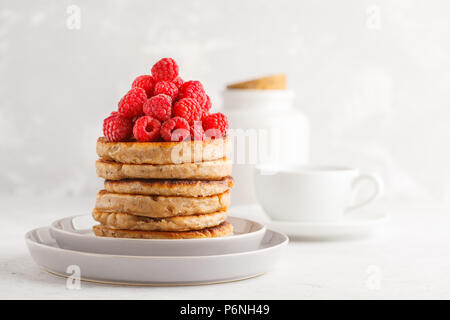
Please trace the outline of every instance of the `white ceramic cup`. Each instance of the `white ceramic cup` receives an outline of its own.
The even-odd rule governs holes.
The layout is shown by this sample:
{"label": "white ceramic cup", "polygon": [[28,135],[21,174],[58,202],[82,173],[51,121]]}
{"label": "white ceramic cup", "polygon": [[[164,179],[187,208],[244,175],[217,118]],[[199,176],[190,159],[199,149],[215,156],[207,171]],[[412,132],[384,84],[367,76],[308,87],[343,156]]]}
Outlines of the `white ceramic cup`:
{"label": "white ceramic cup", "polygon": [[[269,216],[275,220],[313,222],[336,221],[340,219],[348,212],[364,206],[372,202],[381,194],[383,185],[381,179],[375,174],[360,174],[358,169],[335,166],[296,166],[279,168],[265,165],[256,167],[255,180],[255,188],[257,199]],[[359,191],[363,181],[370,181],[374,187],[373,193],[365,199],[359,202],[355,202],[356,196]]]}

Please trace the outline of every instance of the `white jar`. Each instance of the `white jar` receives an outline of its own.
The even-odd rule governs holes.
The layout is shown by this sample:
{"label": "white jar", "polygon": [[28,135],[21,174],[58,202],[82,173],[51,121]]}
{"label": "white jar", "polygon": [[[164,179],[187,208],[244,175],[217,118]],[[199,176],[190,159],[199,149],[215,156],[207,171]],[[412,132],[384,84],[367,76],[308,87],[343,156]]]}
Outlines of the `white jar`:
{"label": "white jar", "polygon": [[238,89],[229,89],[224,91],[223,96],[224,100],[223,111],[228,118],[230,127],[229,134],[233,139],[234,150],[233,157],[233,176],[235,180],[235,186],[232,191],[232,205],[256,203],[253,177],[255,164],[273,163],[290,165],[295,164],[306,164],[309,159],[309,137],[310,131],[309,122],[302,112],[293,106],[295,94],[291,91],[285,90],[260,90]]}

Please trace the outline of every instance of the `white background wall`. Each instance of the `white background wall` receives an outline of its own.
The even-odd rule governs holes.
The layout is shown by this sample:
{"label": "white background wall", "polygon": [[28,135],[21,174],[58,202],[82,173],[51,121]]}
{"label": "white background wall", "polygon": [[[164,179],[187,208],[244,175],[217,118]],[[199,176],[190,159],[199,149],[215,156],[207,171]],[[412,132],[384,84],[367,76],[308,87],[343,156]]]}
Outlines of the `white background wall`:
{"label": "white background wall", "polygon": [[[124,1],[51,0],[41,1],[0,0],[0,195],[14,195],[93,196],[101,184],[95,173],[95,140],[101,133],[102,119],[113,110],[135,76],[148,72],[154,62],[164,56],[174,57],[180,65],[182,78],[201,80],[212,97],[214,108],[221,108],[221,93],[226,83],[279,71],[288,73],[290,88],[298,94],[297,105],[310,117],[312,128],[312,156],[314,162],[345,163],[378,172],[384,177],[387,186],[385,199],[395,199],[450,202],[450,34],[450,1],[374,0],[234,1]],[[81,9],[80,30],[67,27],[69,15],[66,10],[72,4]]]}

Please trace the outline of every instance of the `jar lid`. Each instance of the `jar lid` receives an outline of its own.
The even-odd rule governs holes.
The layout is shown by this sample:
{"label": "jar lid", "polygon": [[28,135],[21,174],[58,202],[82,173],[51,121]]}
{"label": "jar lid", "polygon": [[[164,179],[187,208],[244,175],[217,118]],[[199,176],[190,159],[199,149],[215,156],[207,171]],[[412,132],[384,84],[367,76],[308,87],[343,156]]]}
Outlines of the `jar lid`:
{"label": "jar lid", "polygon": [[242,89],[228,89],[223,91],[224,105],[224,109],[231,110],[239,109],[239,110],[256,108],[261,109],[283,109],[292,108],[295,95],[294,91],[286,90],[264,90]]}

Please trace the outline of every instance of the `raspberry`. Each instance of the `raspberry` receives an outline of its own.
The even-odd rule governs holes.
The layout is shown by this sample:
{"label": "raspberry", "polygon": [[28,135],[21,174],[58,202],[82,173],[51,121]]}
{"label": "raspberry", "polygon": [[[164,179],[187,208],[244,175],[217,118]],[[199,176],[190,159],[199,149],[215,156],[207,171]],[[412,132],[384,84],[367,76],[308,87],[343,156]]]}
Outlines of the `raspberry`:
{"label": "raspberry", "polygon": [[130,119],[124,117],[119,115],[112,115],[104,119],[103,126],[103,133],[107,140],[113,142],[126,141],[132,136],[133,127]]}
{"label": "raspberry", "polygon": [[177,77],[178,76],[179,68],[176,62],[171,58],[163,58],[154,64],[151,70],[152,75],[154,79],[156,82],[165,81],[171,81]]}
{"label": "raspberry", "polygon": [[206,99],[206,94],[204,90],[203,85],[198,81],[186,81],[182,86],[179,91],[178,99],[188,98],[192,98],[198,102],[200,106],[204,106]]}
{"label": "raspberry", "polygon": [[[138,118],[140,118],[142,115],[138,116],[136,116],[132,118],[128,118],[126,119],[130,119],[133,126],[134,126],[134,124]],[[112,116],[122,116],[119,112],[115,111],[114,111],[109,115]]]}
{"label": "raspberry", "polygon": [[135,123],[133,129],[133,134],[136,139],[141,142],[150,142],[159,140],[160,136],[161,123],[156,119],[150,116],[141,116]]}
{"label": "raspberry", "polygon": [[201,118],[202,122],[206,117],[210,115],[209,111],[207,111],[203,110],[202,117]]}
{"label": "raspberry", "polygon": [[136,87],[129,90],[125,96],[119,101],[118,106],[118,110],[120,114],[128,118],[132,118],[143,114],[143,109],[142,109],[144,102],[148,99],[144,89]]}
{"label": "raspberry", "polygon": [[153,117],[161,121],[165,121],[171,117],[172,109],[172,99],[168,95],[162,94],[153,96],[144,103],[143,110],[145,114]]}
{"label": "raspberry", "polygon": [[132,88],[138,87],[144,89],[148,97],[150,97],[153,95],[154,85],[155,87],[155,82],[152,76],[150,75],[142,75],[140,76],[139,76],[134,80],[132,84]]}
{"label": "raspberry", "polygon": [[175,78],[172,82],[176,85],[178,89],[180,89],[184,82],[182,78],[178,76],[178,77]]}
{"label": "raspberry", "polygon": [[170,96],[172,100],[175,100],[178,94],[178,87],[173,83],[169,81],[161,81],[156,84],[154,90],[154,95],[163,94]]}
{"label": "raspberry", "polygon": [[200,107],[200,106],[196,100],[189,98],[186,98],[179,100],[173,105],[172,110],[172,115],[180,117],[186,119],[190,125],[193,125],[195,121],[201,120],[203,110]]}
{"label": "raspberry", "polygon": [[[111,112],[110,116],[122,116],[119,112],[115,111]],[[137,119],[141,117],[141,114],[140,116],[136,116],[132,118],[131,119],[132,124],[134,125],[134,123],[135,123]]]}
{"label": "raspberry", "polygon": [[226,117],[226,116],[221,113],[215,113],[209,115],[205,117],[202,121],[203,128],[205,132],[205,135],[212,138],[217,138],[225,136],[227,132],[228,126],[228,121]]}
{"label": "raspberry", "polygon": [[191,140],[203,140],[204,138],[204,130],[203,130],[201,121],[195,121],[193,126],[190,127],[190,132]]}
{"label": "raspberry", "polygon": [[136,116],[131,119],[131,120],[134,127],[135,122],[142,116]]}
{"label": "raspberry", "polygon": [[160,133],[162,137],[165,141],[175,141],[179,142],[184,140],[190,136],[190,127],[187,121],[180,117],[174,117],[169,119],[162,124]]}
{"label": "raspberry", "polygon": [[207,95],[206,94],[206,98],[205,102],[202,107],[204,111],[209,112],[210,108],[211,110],[212,105],[210,97]]}

